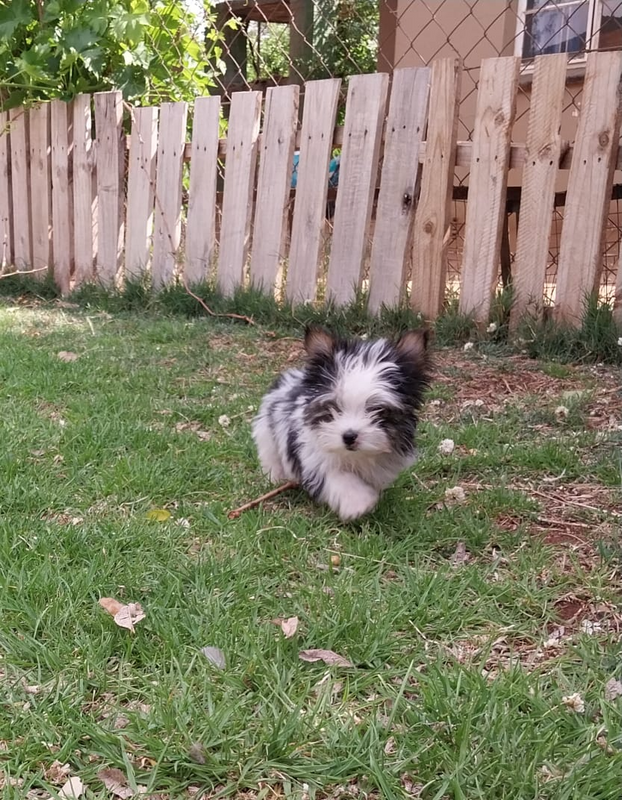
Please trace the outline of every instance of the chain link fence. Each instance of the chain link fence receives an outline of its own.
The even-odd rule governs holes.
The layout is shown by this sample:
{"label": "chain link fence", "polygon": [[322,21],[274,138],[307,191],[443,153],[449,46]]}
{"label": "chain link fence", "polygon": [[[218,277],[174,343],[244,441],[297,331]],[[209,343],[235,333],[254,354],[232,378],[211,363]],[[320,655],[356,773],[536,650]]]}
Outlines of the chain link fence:
{"label": "chain link fence", "polygon": [[[622,0],[221,0],[213,3],[217,26],[223,35],[217,82],[226,109],[231,92],[328,77],[346,78],[353,74],[425,65],[440,57],[458,56],[463,66],[458,140],[469,140],[473,135],[480,65],[482,58],[513,55],[523,58],[513,137],[514,142],[525,142],[530,105],[532,62],[536,55],[562,52],[568,54],[568,76],[562,124],[562,138],[569,143],[574,141],[581,104],[586,57],[589,51],[622,48]],[[612,198],[604,252],[601,296],[610,300],[614,295],[622,221],[622,201],[615,190]],[[448,248],[448,278],[450,291],[459,287],[466,200],[458,191],[453,204],[452,235]],[[564,212],[566,173],[560,172],[555,211],[552,222],[546,296],[550,303],[554,302],[557,263]],[[520,170],[513,170],[509,177],[508,212],[508,234],[512,259],[520,210]],[[455,187],[468,186],[468,170],[456,169]],[[616,172],[616,183],[622,182],[622,175]]]}

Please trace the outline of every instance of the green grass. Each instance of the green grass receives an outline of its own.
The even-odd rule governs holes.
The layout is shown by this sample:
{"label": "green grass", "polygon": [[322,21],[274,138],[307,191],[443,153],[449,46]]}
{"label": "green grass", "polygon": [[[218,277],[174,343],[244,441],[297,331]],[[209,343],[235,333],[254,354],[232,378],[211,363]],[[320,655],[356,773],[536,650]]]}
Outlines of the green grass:
{"label": "green grass", "polygon": [[[296,491],[229,522],[226,511],[265,491],[250,437],[250,419],[264,389],[297,348],[292,325],[267,314],[255,328],[183,314],[165,317],[132,311],[124,301],[81,298],[87,309],[6,305],[0,308],[0,376],[2,392],[0,471],[0,669],[4,689],[0,704],[0,797],[42,797],[59,790],[46,777],[53,761],[65,762],[87,787],[86,798],[109,798],[96,772],[114,766],[158,797],[186,798],[198,788],[225,797],[402,797],[413,784],[426,800],[446,798],[617,798],[622,760],[622,699],[605,700],[604,685],[622,674],[619,656],[619,556],[620,432],[606,421],[594,428],[592,415],[605,388],[621,425],[614,380],[597,371],[509,360],[494,351],[439,351],[438,377],[423,415],[420,463],[387,492],[375,514],[347,527]],[[97,603],[104,595],[142,604],[147,616],[133,634],[119,628]],[[355,668],[341,669],[300,662],[297,652],[307,648],[329,648],[351,659]],[[505,381],[544,380],[548,389],[502,396]],[[297,615],[298,634],[287,641],[270,619]],[[206,644],[223,649],[227,668],[219,671],[200,653]],[[467,491],[464,504],[442,503],[446,489],[459,485]],[[570,711],[561,699],[578,691],[586,711]],[[463,566],[451,563],[458,542],[464,542],[469,559]],[[439,456],[437,447],[445,437],[457,443],[453,456]],[[167,508],[172,516],[162,523],[147,518],[153,508]],[[566,535],[561,545],[547,534],[551,518]],[[464,404],[465,392],[481,390],[484,405]],[[72,351],[80,358],[66,364],[57,352]],[[543,646],[562,626],[558,646]],[[581,626],[585,620],[598,625],[590,634]],[[581,614],[568,621],[573,602]]]}

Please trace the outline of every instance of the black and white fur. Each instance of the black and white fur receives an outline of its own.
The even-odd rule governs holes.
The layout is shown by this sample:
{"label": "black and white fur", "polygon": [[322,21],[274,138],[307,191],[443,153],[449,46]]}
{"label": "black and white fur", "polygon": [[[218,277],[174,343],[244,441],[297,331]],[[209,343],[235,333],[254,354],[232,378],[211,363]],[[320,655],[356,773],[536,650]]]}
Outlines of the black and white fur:
{"label": "black and white fur", "polygon": [[263,470],[273,482],[296,481],[315,499],[328,504],[343,521],[355,519],[371,511],[377,504],[381,491],[393,483],[399,474],[416,461],[414,438],[417,421],[416,413],[422,404],[424,391],[429,382],[427,331],[407,331],[395,342],[385,339],[370,341],[340,339],[321,328],[314,327],[307,330],[305,340],[307,362],[303,369],[293,369],[281,374],[263,399],[253,425],[253,435]]}

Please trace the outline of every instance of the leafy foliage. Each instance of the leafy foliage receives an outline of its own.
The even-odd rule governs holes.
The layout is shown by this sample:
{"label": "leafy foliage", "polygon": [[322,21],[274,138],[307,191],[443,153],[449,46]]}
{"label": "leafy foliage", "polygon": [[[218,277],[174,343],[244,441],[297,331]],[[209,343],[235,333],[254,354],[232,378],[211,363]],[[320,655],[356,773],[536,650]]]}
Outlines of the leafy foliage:
{"label": "leafy foliage", "polygon": [[199,20],[180,3],[168,0],[13,0],[0,5],[0,74],[3,78],[0,88],[0,104],[5,108],[56,97],[68,100],[78,93],[117,89],[122,91],[125,99],[136,104],[191,98],[208,90],[220,60],[219,36],[214,28],[212,15],[206,7],[206,36],[197,35]]}
{"label": "leafy foliage", "polygon": [[[309,79],[338,76],[345,77],[352,74],[372,72],[376,70],[378,42],[379,16],[377,0],[316,0],[315,4],[312,53],[309,58],[293,64],[293,71]],[[267,77],[276,78],[287,76],[290,71],[289,41],[290,37],[289,25],[251,22],[248,28],[249,51],[248,55],[249,77],[251,81]]]}

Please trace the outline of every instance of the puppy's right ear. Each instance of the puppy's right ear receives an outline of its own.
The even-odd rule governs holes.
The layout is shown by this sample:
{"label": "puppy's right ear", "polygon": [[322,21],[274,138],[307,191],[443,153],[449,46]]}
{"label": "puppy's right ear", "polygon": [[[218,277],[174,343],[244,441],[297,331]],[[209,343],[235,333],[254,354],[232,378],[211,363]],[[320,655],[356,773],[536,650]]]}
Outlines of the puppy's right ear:
{"label": "puppy's right ear", "polygon": [[334,350],[336,344],[336,340],[330,332],[321,327],[312,325],[306,328],[304,340],[304,346],[307,353],[310,358],[327,357],[331,356]]}

